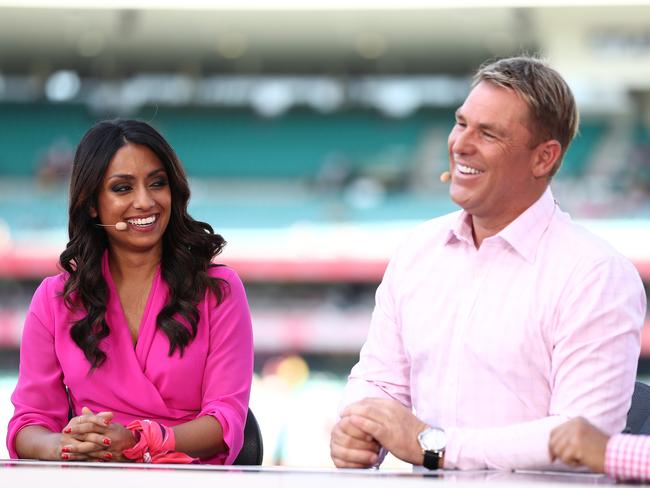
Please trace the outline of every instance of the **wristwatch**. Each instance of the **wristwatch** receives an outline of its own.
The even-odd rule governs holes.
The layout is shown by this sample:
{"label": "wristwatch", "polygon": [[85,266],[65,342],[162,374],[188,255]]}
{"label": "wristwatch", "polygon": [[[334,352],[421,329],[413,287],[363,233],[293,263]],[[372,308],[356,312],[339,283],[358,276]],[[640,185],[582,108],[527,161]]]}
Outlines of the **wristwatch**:
{"label": "wristwatch", "polygon": [[424,458],[423,462],[423,466],[429,470],[442,469],[444,462],[444,456],[446,444],[446,436],[443,429],[436,427],[429,427],[418,434],[418,441],[423,451]]}

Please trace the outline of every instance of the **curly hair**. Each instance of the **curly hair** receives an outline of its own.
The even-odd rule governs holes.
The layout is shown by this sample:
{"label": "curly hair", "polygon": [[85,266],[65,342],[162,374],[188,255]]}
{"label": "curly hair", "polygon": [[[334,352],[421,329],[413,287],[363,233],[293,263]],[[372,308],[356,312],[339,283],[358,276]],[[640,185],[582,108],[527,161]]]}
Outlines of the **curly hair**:
{"label": "curly hair", "polygon": [[228,289],[226,280],[210,277],[208,272],[213,260],[221,251],[226,241],[207,223],[194,220],[187,212],[190,192],[185,172],[173,149],[153,127],[140,120],[118,120],[99,122],[84,135],[75,153],[69,193],[69,242],[60,256],[60,265],[68,274],[62,296],[69,310],[82,308],[87,314],[71,326],[70,335],[90,363],[91,371],[103,364],[107,355],[100,347],[101,341],[109,335],[110,329],[105,318],[108,295],[108,288],[101,269],[101,258],[108,246],[106,232],[91,215],[90,209],[96,207],[98,194],[107,167],[119,149],[129,143],[146,146],[155,153],[165,168],[169,182],[172,202],[170,220],[162,239],[161,275],[170,290],[168,301],[158,315],[156,325],[169,338],[169,356],[179,349],[180,355],[197,333],[199,315],[197,305],[209,289],[221,304]]}

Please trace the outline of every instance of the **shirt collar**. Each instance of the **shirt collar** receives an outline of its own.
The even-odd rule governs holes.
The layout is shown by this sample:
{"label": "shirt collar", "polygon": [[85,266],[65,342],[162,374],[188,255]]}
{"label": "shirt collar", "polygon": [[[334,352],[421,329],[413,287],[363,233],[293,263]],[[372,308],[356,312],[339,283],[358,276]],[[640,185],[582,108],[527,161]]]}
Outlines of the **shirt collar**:
{"label": "shirt collar", "polygon": [[516,251],[529,262],[534,262],[537,250],[541,237],[548,227],[556,208],[556,203],[552,194],[550,187],[547,188],[541,197],[518,217],[505,228],[497,234],[512,246],[512,248]]}
{"label": "shirt collar", "polygon": [[[551,190],[548,186],[542,196],[505,228],[491,238],[500,238],[506,242],[527,261],[534,262],[538,244],[541,237],[547,228],[555,211],[556,205]],[[462,241],[469,244],[474,245],[472,231],[471,216],[463,209],[449,232],[446,243],[450,243],[454,241]]]}
{"label": "shirt collar", "polygon": [[473,246],[474,244],[472,229],[471,218],[470,214],[463,210],[458,213],[458,216],[453,225],[449,230],[447,239],[445,243],[447,244],[460,241]]}

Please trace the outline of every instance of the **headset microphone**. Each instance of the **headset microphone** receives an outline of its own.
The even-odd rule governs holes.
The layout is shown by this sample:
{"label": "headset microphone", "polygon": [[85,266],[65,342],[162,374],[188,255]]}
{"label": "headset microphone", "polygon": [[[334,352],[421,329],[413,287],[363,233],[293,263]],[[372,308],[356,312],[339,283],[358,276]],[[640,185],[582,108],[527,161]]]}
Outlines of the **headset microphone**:
{"label": "headset microphone", "polygon": [[96,224],[97,226],[108,227],[115,227],[117,231],[122,231],[126,230],[128,226],[126,222],[121,221],[114,224]]}
{"label": "headset microphone", "polygon": [[449,171],[444,171],[440,176],[440,181],[443,183],[448,183],[451,179],[451,175]]}

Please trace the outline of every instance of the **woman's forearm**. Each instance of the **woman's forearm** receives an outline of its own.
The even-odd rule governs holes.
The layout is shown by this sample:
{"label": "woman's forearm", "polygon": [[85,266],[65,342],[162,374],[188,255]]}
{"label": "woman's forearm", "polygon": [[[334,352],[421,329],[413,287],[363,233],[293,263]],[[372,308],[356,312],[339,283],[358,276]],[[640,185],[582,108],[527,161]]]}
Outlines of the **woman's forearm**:
{"label": "woman's forearm", "polygon": [[52,432],[44,427],[32,425],[34,426],[27,426],[20,430],[15,439],[15,448],[20,458],[28,459],[49,460],[60,460],[60,452],[59,445],[62,434]]}
{"label": "woman's forearm", "polygon": [[219,422],[212,416],[206,415],[185,423],[174,426],[173,428],[176,441],[176,451],[183,452],[193,457],[205,458],[209,458],[225,451],[226,446],[223,440],[223,430]]}

